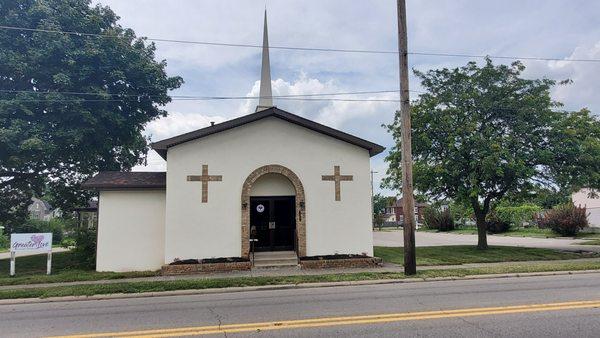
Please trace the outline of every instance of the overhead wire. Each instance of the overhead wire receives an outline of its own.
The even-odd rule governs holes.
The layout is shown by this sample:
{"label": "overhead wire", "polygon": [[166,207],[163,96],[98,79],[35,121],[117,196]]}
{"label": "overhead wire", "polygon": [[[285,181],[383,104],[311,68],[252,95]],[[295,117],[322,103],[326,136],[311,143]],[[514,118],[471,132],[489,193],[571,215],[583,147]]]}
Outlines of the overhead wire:
{"label": "overhead wire", "polygon": [[[588,58],[563,58],[551,57],[529,56],[489,55],[481,54],[432,52],[414,51],[408,51],[409,55],[441,57],[482,58],[522,60],[541,61],[556,61],[575,62],[600,63],[600,59]],[[349,49],[337,48],[327,48],[271,45],[269,49],[327,52],[355,53],[372,54],[398,54],[398,51],[392,50]],[[127,38],[124,36],[81,32],[34,28],[0,25],[0,29],[18,31],[38,32],[78,36],[99,37],[103,38],[120,39]],[[140,37],[149,41],[171,43],[192,44],[201,45],[231,47],[252,48],[263,48],[263,46],[258,44],[231,43],[206,41],[145,37]]]}

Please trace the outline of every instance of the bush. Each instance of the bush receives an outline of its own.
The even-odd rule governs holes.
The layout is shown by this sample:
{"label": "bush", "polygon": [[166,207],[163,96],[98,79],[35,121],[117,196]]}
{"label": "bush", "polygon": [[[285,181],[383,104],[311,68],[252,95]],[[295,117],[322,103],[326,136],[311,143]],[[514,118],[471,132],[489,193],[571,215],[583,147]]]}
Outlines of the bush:
{"label": "bush", "polygon": [[534,220],[537,214],[542,210],[540,206],[533,204],[528,203],[517,206],[499,206],[495,208],[495,211],[499,220],[510,223],[512,225],[517,227],[521,227],[524,222],[528,222]]}
{"label": "bush", "polygon": [[435,229],[439,231],[450,231],[455,229],[455,225],[454,220],[451,213],[449,209],[440,210],[430,207],[429,207],[424,210],[424,221],[425,227],[431,229]]}
{"label": "bush", "polygon": [[10,245],[10,241],[9,237],[5,234],[4,235],[3,229],[0,228],[0,249],[8,249]]}
{"label": "bush", "polygon": [[550,210],[546,211],[543,215],[538,218],[538,224],[540,228],[548,228],[558,234],[565,236],[574,236],[581,230],[588,227],[587,212],[585,207],[578,207],[571,203],[559,205]]}
{"label": "bush", "polygon": [[87,268],[94,269],[96,262],[96,229],[91,229],[87,227],[81,227],[76,229],[75,229],[73,234],[74,246],[71,250],[74,258],[82,268]]}
{"label": "bush", "polygon": [[62,242],[66,228],[67,228],[73,225],[71,223],[77,222],[75,220],[59,218],[56,218],[49,221],[30,219],[26,220],[24,223],[17,225],[13,227],[13,233],[53,233],[53,245],[58,245]]}
{"label": "bush", "polygon": [[500,218],[497,212],[493,211],[487,216],[486,222],[486,228],[489,233],[495,234],[507,232],[511,228],[511,223],[505,220]]}

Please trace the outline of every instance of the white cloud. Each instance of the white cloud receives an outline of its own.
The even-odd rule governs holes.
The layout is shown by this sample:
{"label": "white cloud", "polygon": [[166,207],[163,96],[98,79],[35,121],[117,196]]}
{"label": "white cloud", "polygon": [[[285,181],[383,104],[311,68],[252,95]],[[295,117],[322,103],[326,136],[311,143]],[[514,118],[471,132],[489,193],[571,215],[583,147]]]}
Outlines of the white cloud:
{"label": "white cloud", "polygon": [[[223,117],[219,116],[208,116],[200,114],[172,112],[167,116],[151,122],[145,128],[144,134],[151,137],[153,142],[179,135],[188,132],[209,126],[211,122],[219,123],[227,120]],[[134,167],[133,171],[162,171],[166,170],[166,163],[154,150],[150,150],[146,160],[147,164]]]}
{"label": "white cloud", "polygon": [[[346,98],[355,99],[396,99],[397,95],[393,93],[388,94],[366,95],[347,95],[300,97],[296,99],[274,98],[274,104],[280,108],[335,128],[341,127],[350,123],[355,119],[372,116],[378,121],[377,115],[383,111],[394,111],[396,103],[372,101],[368,102],[356,101],[338,101],[316,100],[320,99],[333,98],[342,99]],[[316,78],[309,77],[305,72],[301,72],[298,78],[290,82],[280,78],[272,81],[273,96],[301,95],[350,92],[353,90],[341,88],[334,80],[322,81]],[[238,115],[242,115],[254,112],[257,100],[250,100],[239,106]],[[260,81],[256,81],[247,96],[259,96]],[[370,127],[377,127],[380,123],[374,124]]]}
{"label": "white cloud", "polygon": [[176,112],[172,112],[167,116],[151,122],[146,127],[144,133],[149,136],[151,136],[152,141],[157,141],[209,126],[211,122],[220,123],[227,119],[220,116],[209,116],[200,114]]}
{"label": "white cloud", "polygon": [[[547,62],[527,62],[528,67],[525,75],[532,77],[545,77],[559,81],[569,79],[573,81],[571,84],[563,85],[557,85],[553,90],[552,95],[554,99],[563,103],[567,109],[576,110],[586,107],[592,110],[596,115],[600,114],[600,82],[598,82],[598,74],[600,74],[600,63],[577,62],[563,61],[549,61]],[[600,40],[594,43],[577,46],[567,59],[600,59]]]}

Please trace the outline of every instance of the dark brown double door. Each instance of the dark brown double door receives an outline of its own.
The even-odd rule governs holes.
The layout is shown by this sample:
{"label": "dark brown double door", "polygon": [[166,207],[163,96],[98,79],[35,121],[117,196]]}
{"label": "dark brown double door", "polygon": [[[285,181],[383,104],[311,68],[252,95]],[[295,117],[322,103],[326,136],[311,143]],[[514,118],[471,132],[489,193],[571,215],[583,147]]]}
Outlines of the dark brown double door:
{"label": "dark brown double door", "polygon": [[295,212],[295,196],[277,196],[275,197],[250,197],[250,215],[251,237],[254,241],[254,251],[271,251],[294,250],[295,231],[296,227]]}

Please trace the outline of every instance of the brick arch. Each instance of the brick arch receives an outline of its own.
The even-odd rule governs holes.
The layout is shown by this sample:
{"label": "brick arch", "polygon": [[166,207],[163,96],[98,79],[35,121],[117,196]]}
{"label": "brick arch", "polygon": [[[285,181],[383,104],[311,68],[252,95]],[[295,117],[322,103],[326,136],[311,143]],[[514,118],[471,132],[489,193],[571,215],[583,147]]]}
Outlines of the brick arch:
{"label": "brick arch", "polygon": [[303,186],[297,175],[292,170],[280,165],[272,164],[263,166],[253,171],[246,179],[242,186],[241,203],[242,210],[241,225],[241,253],[242,257],[249,258],[250,248],[249,238],[250,232],[250,195],[253,184],[261,177],[266,174],[271,174],[273,173],[282,175],[288,179],[295,188],[296,196],[295,200],[297,241],[297,254],[301,257],[306,256],[306,248],[305,199],[305,194]]}

